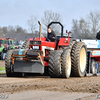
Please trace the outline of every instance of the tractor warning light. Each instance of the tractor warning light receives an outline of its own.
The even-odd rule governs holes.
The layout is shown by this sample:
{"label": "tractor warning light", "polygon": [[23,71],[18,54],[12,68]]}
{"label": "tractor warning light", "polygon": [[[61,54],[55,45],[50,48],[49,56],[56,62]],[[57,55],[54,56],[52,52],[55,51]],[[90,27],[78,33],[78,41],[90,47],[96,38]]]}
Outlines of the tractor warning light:
{"label": "tractor warning light", "polygon": [[66,32],[68,34],[68,38],[66,38],[65,43],[68,43],[69,33],[67,29]]}
{"label": "tractor warning light", "polygon": [[68,38],[66,38],[65,43],[68,43]]}

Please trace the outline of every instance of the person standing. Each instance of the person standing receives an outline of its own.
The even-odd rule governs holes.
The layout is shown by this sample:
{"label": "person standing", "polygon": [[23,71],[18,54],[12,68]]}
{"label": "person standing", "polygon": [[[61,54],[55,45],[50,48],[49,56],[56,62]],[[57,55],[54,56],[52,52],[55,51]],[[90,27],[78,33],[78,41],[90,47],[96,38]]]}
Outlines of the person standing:
{"label": "person standing", "polygon": [[100,31],[99,31],[96,36],[97,39],[100,39]]}
{"label": "person standing", "polygon": [[3,59],[5,59],[7,53],[7,49],[5,44],[3,51]]}

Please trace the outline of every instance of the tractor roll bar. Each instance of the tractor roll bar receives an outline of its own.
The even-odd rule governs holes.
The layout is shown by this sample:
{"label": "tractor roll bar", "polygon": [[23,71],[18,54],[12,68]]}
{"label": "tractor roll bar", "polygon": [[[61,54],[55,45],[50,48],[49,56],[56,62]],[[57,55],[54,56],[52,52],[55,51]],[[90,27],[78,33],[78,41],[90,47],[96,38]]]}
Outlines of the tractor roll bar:
{"label": "tractor roll bar", "polygon": [[48,25],[47,29],[48,28],[53,24],[59,24],[61,27],[61,37],[63,37],[63,25],[59,22],[52,22]]}

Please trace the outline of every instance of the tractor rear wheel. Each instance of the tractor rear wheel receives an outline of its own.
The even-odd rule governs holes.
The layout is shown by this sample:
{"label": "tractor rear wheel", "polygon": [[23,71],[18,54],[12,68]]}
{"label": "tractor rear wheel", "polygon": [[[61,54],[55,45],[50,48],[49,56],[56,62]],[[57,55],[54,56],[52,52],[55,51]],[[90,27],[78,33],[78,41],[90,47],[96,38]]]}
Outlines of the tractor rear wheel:
{"label": "tractor rear wheel", "polygon": [[49,64],[48,69],[50,77],[55,77],[54,64],[54,59],[55,51],[51,51],[49,59]]}
{"label": "tractor rear wheel", "polygon": [[72,49],[73,45],[77,42],[73,40],[69,46],[70,49]]}
{"label": "tractor rear wheel", "polygon": [[57,77],[61,77],[61,72],[62,74],[61,69],[61,62],[62,58],[61,60],[62,56],[63,50],[57,50],[55,51],[54,62],[54,66],[55,76]]}
{"label": "tractor rear wheel", "polygon": [[62,77],[65,78],[69,78],[71,73],[71,60],[70,49],[67,49],[63,51],[62,58],[62,63],[61,67]]}
{"label": "tractor rear wheel", "polygon": [[1,54],[1,60],[3,60],[3,51]]}
{"label": "tractor rear wheel", "polygon": [[7,53],[7,55],[5,61],[5,65],[6,73],[7,77],[18,77],[22,76],[22,73],[17,73],[13,72],[13,69],[14,65],[12,63],[12,59],[11,59],[13,51],[14,50],[9,50]]}
{"label": "tractor rear wheel", "polygon": [[71,72],[72,76],[81,77],[85,76],[86,71],[87,57],[87,50],[86,46],[84,42],[78,42],[74,44],[71,51],[71,61],[72,67]]}
{"label": "tractor rear wheel", "polygon": [[94,59],[91,59],[91,61],[90,72],[94,75],[98,74],[97,73],[97,70],[95,66],[96,65],[96,61],[95,63]]}
{"label": "tractor rear wheel", "polygon": [[7,53],[5,61],[6,74],[8,78],[9,77],[13,76],[12,72],[11,71],[11,62],[12,64],[11,58],[13,51],[14,50],[9,50]]}

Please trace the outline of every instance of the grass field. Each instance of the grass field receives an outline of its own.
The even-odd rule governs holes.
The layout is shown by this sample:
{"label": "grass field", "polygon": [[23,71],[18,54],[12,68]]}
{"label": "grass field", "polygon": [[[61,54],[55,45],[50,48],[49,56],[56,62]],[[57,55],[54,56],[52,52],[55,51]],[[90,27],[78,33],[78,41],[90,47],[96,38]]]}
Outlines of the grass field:
{"label": "grass field", "polygon": [[5,73],[5,67],[0,67],[0,74],[3,73]]}

